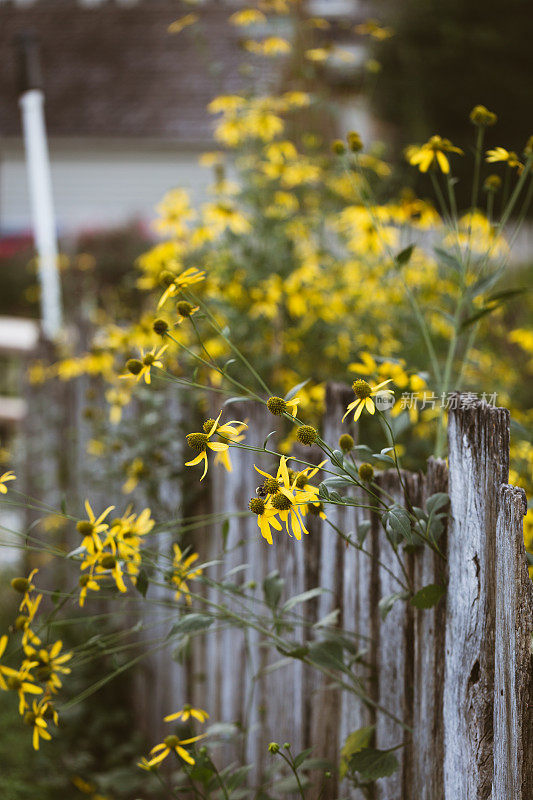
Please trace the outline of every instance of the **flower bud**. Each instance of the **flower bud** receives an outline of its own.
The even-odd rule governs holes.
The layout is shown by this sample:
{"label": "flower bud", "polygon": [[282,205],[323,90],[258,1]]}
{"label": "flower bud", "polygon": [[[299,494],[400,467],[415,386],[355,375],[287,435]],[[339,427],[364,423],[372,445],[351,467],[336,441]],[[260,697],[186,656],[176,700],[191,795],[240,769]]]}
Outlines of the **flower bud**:
{"label": "flower bud", "polygon": [[161,336],[163,336],[167,333],[169,329],[169,325],[165,320],[161,318],[157,318],[153,324],[153,328],[154,332]]}
{"label": "flower bud", "polygon": [[339,445],[340,449],[344,452],[349,452],[354,446],[354,441],[353,437],[349,434],[342,434],[339,439]]}

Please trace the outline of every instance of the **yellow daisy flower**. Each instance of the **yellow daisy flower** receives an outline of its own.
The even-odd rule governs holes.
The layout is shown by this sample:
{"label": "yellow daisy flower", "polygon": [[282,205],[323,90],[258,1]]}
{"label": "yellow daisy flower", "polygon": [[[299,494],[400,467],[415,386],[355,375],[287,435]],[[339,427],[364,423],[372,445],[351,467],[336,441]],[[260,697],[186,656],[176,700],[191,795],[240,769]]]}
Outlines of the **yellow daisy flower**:
{"label": "yellow daisy flower", "polygon": [[19,671],[8,667],[3,666],[1,669],[3,673],[7,678],[5,682],[8,690],[17,692],[19,699],[19,714],[23,714],[28,704],[25,697],[25,693],[34,694],[41,694],[44,690],[35,684],[33,676],[30,671],[36,666],[36,662],[25,662]]}
{"label": "yellow daisy flower", "polygon": [[148,769],[160,763],[173,751],[184,761],[191,765],[195,765],[195,760],[183,746],[197,741],[205,737],[205,733],[188,739],[182,740],[176,735],[166,736],[162,743],[158,744],[151,749],[150,754],[152,756],[156,753],[158,753],[143,765],[143,768]]}
{"label": "yellow daisy flower", "polygon": [[109,525],[103,521],[107,516],[115,507],[111,506],[107,507],[97,519],[88,500],[85,500],[85,507],[88,519],[78,521],[76,525],[77,530],[83,537],[81,546],[86,549],[88,553],[93,553],[97,550],[102,550],[102,543],[99,534],[108,530]]}
{"label": "yellow daisy flower", "polygon": [[360,379],[355,381],[352,385],[353,390],[357,399],[348,405],[347,410],[342,419],[343,422],[352,410],[354,411],[354,421],[358,420],[364,408],[372,415],[375,413],[375,405],[372,398],[378,394],[394,394],[391,389],[382,389],[393,380],[389,379],[373,387],[366,380]]}
{"label": "yellow daisy flower", "polygon": [[450,170],[449,161],[445,153],[456,153],[462,155],[463,151],[459,148],[454,146],[450,141],[439,136],[432,136],[426,143],[421,146],[411,146],[407,152],[407,158],[410,164],[418,166],[419,170],[424,173],[428,171],[431,166],[438,166],[444,174],[448,174]]}
{"label": "yellow daisy flower", "polygon": [[[229,446],[227,443],[209,441],[211,437],[217,432],[218,425],[222,412],[221,412],[215,421],[214,419],[210,428],[201,432],[188,433],[186,437],[188,445],[191,449],[199,451],[199,455],[190,461],[185,463],[185,466],[194,466],[200,463],[204,462],[204,468],[202,476],[200,480],[203,480],[208,470],[207,448],[217,453],[221,453],[228,450]],[[234,425],[236,421],[227,424]],[[209,419],[206,424],[212,422]]]}
{"label": "yellow daisy flower", "polygon": [[4,473],[0,476],[0,493],[5,494],[7,493],[7,486],[6,488],[5,483],[12,480],[16,480],[16,477],[13,471],[9,471]]}
{"label": "yellow daisy flower", "polygon": [[188,606],[192,603],[190,595],[190,591],[186,581],[193,580],[202,575],[203,571],[201,568],[192,568],[192,564],[199,559],[199,555],[195,553],[185,557],[178,544],[173,544],[174,555],[173,564],[173,573],[171,578],[171,582],[176,588],[175,600],[179,600],[183,594]]}
{"label": "yellow daisy flower", "polygon": [[35,666],[37,680],[45,682],[48,690],[54,692],[62,686],[60,674],[65,675],[70,674],[71,670],[69,667],[64,667],[65,663],[71,659],[73,654],[71,652],[61,654],[61,650],[63,645],[61,640],[57,640],[54,644],[44,648],[37,649],[30,646],[25,646],[24,649],[26,655]]}
{"label": "yellow daisy flower", "polygon": [[164,345],[158,349],[154,346],[151,351],[145,353],[143,349],[140,350],[140,359],[134,358],[129,359],[126,363],[127,373],[119,376],[121,378],[128,378],[135,377],[137,381],[144,377],[145,383],[150,385],[151,381],[151,368],[156,367],[160,369],[164,369],[164,364],[160,359],[162,355],[168,347],[168,345]]}
{"label": "yellow daisy flower", "polygon": [[183,289],[195,284],[204,280],[205,276],[205,271],[201,271],[195,268],[189,268],[172,279],[159,301],[157,308],[159,309],[166,301],[169,297],[173,297]]}
{"label": "yellow daisy flower", "polygon": [[35,750],[39,750],[39,745],[40,739],[49,740],[52,738],[50,734],[47,730],[47,723],[46,718],[51,707],[47,699],[42,698],[38,701],[33,701],[31,710],[26,711],[24,718],[24,722],[28,725],[33,726],[32,744]]}
{"label": "yellow daisy flower", "polygon": [[[226,423],[216,428],[215,434],[224,438],[230,443],[238,443],[244,440],[245,436],[242,432],[248,428],[247,423],[235,420]],[[214,460],[215,464],[222,464],[228,472],[232,472],[232,466],[229,454],[229,448],[217,453]],[[211,428],[214,420],[210,419],[205,421],[203,426],[204,432],[208,432]]]}
{"label": "yellow daisy flower", "polygon": [[522,170],[523,166],[515,152],[506,150],[505,148],[499,146],[487,151],[486,156],[486,161],[489,163],[500,163],[498,162],[507,163],[512,168],[516,168],[520,171]]}
{"label": "yellow daisy flower", "polygon": [[168,722],[176,720],[180,720],[185,723],[191,716],[203,724],[209,717],[209,715],[205,710],[197,709],[186,703],[183,708],[179,711],[164,717],[164,721]]}

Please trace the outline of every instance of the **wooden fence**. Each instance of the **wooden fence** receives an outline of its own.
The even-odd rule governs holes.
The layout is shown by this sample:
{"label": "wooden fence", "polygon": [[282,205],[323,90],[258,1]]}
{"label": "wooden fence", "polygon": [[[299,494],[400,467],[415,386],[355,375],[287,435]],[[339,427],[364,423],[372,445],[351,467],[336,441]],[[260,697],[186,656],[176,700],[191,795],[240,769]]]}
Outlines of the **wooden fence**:
{"label": "wooden fence", "polygon": [[[508,486],[509,412],[477,401],[449,412],[449,470],[443,461],[430,459],[425,474],[402,474],[412,503],[420,507],[431,493],[449,491],[451,505],[448,529],[440,541],[446,562],[426,547],[406,555],[408,577],[417,590],[429,584],[448,584],[446,593],[434,608],[419,610],[402,600],[382,620],[378,608],[379,600],[398,590],[399,567],[379,519],[356,508],[328,507],[329,518],[347,534],[353,534],[366,518],[371,524],[362,552],[348,546],[328,525],[313,517],[309,535],[299,542],[280,533],[271,547],[259,535],[255,518],[231,515],[245,510],[259,480],[253,463],[270,471],[275,464],[263,454],[232,449],[233,473],[211,467],[208,479],[209,494],[202,509],[228,517],[224,534],[222,521],[196,533],[194,544],[204,559],[219,558],[224,537],[226,541],[225,563],[209,568],[209,577],[221,579],[238,566],[247,565],[234,581],[255,582],[258,602],[265,577],[277,569],[284,580],[283,600],[319,585],[329,591],[302,606],[307,614],[307,640],[325,635],[316,623],[338,608],[338,626],[348,632],[362,653],[354,668],[370,695],[371,703],[362,703],[309,666],[261,646],[261,635],[227,627],[194,640],[190,662],[178,668],[163,654],[144,674],[147,699],[157,683],[171,684],[151,706],[154,720],[173,709],[168,704],[189,700],[209,710],[212,721],[234,723],[249,732],[236,747],[228,746],[223,755],[253,765],[252,777],[258,779],[273,762],[267,748],[269,741],[291,742],[295,751],[313,745],[314,755],[338,762],[346,735],[362,726],[375,725],[375,745],[381,749],[404,745],[395,752],[401,768],[371,789],[372,800],[529,800],[533,795],[533,673],[530,648],[533,629],[533,590],[527,572],[522,534],[525,497],[523,490]],[[345,386],[329,386],[322,438],[334,444],[341,432],[340,419],[351,394]],[[272,428],[272,417],[248,403],[228,408],[228,418],[249,419],[251,443],[261,443]],[[403,491],[394,472],[386,471],[376,478],[381,490],[403,502]],[[208,590],[209,601],[232,607],[227,594],[213,587]],[[347,796],[347,788],[332,781],[325,797]],[[77,424],[74,417],[69,426],[61,419],[55,436]],[[382,706],[404,725],[379,710]],[[318,456],[306,448],[306,459]],[[38,436],[28,441],[30,452]]]}

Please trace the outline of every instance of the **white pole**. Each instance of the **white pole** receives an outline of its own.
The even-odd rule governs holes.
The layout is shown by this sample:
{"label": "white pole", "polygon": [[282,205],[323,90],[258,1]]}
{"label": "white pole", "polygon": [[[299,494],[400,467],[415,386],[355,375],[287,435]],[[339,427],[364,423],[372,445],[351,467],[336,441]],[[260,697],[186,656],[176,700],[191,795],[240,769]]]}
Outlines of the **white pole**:
{"label": "white pole", "polygon": [[58,267],[58,253],[49,157],[44,118],[44,96],[41,89],[32,88],[22,94],[19,101],[22,114],[22,123],[26,156],[28,181],[33,223],[34,237],[38,260],[38,270],[41,292],[41,313],[43,332],[47,338],[54,339],[59,332],[61,325],[61,297]]}

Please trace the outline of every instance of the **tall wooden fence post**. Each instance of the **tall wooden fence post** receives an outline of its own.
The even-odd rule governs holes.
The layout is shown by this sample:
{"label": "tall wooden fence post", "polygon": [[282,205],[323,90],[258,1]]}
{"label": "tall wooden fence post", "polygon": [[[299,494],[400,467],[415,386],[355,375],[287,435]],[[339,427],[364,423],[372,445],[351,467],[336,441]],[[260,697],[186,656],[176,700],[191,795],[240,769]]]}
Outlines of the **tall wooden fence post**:
{"label": "tall wooden fence post", "polygon": [[[525,557],[515,490],[501,490],[508,478],[509,460],[509,412],[502,408],[494,408],[481,401],[465,403],[466,396],[459,396],[449,418],[449,452],[451,519],[448,553],[449,579],[447,596],[446,649],[444,688],[444,784],[446,800],[524,800],[532,796],[533,786],[524,771],[531,772],[531,764],[525,766],[521,744],[524,740],[526,710],[520,706],[531,687],[531,664],[527,657],[530,640],[532,607],[529,588],[525,583]],[[513,740],[518,750],[513,753]]]}

